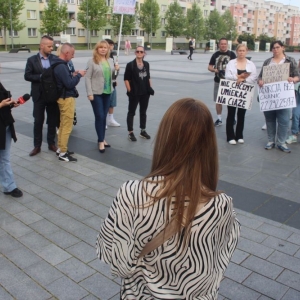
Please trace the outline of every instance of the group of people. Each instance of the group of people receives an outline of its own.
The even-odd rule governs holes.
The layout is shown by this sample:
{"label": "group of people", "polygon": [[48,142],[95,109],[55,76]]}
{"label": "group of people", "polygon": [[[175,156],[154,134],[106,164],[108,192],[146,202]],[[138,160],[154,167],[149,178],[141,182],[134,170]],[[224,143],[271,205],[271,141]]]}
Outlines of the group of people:
{"label": "group of people", "polygon": [[[258,76],[255,64],[246,57],[248,48],[245,45],[239,44],[236,49],[236,54],[232,51],[228,50],[228,43],[227,39],[223,38],[219,40],[219,50],[212,55],[207,69],[215,74],[214,82],[214,101],[216,101],[221,79],[227,79],[235,81],[238,83],[245,82],[253,84],[257,83],[261,88],[264,84],[263,77],[263,68]],[[265,146],[266,151],[272,149],[277,143],[277,148],[286,153],[291,153],[291,149],[286,145],[297,141],[297,135],[299,131],[300,105],[299,93],[295,91],[297,102],[297,106],[293,111],[292,136],[288,137],[290,114],[290,109],[282,109],[267,111],[264,112],[268,137],[268,141]],[[246,109],[238,108],[236,113],[236,107],[231,106],[227,106],[226,133],[228,143],[232,145],[239,143],[243,144],[244,140],[243,133]],[[273,56],[264,62],[263,66],[273,65],[287,63],[289,64],[289,73],[288,82],[295,83],[300,82],[299,69],[295,59],[285,54],[284,49],[284,44],[280,41],[272,41],[271,46]],[[222,104],[216,103],[217,120],[215,122],[215,126],[222,126]]]}

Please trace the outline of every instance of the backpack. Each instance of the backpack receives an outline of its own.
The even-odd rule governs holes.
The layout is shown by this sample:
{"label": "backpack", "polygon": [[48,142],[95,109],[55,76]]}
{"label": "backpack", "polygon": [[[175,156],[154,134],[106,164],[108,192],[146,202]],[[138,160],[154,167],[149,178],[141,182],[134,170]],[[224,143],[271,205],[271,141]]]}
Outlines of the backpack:
{"label": "backpack", "polygon": [[58,89],[54,73],[54,69],[57,65],[62,64],[68,65],[67,64],[66,62],[58,62],[52,65],[43,72],[41,76],[41,84],[42,94],[44,99],[47,104],[55,103],[60,97],[63,91],[65,95],[65,90],[64,88],[60,89]]}

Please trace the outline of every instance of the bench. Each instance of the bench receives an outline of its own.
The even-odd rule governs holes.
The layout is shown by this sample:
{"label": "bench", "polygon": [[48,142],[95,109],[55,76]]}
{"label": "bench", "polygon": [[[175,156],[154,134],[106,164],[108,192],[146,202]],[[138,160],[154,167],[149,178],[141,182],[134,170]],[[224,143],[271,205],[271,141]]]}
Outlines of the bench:
{"label": "bench", "polygon": [[18,53],[20,51],[27,51],[29,53],[32,51],[28,48],[15,48],[13,49],[12,49],[8,52],[11,53]]}
{"label": "bench", "polygon": [[175,53],[179,53],[181,55],[185,54],[186,55],[187,55],[187,51],[189,50],[178,49],[180,50],[171,50],[171,55],[173,55]]}

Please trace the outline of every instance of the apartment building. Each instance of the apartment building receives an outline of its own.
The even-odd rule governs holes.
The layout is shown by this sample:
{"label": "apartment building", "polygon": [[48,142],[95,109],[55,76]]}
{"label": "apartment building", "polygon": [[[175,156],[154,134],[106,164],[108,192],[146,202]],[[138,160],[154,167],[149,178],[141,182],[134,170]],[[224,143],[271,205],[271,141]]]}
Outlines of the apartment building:
{"label": "apartment building", "polygon": [[[294,6],[286,5],[274,1],[254,0],[181,0],[179,3],[185,14],[195,1],[203,13],[204,18],[207,18],[212,10],[216,8],[221,14],[229,9],[237,24],[237,30],[239,34],[246,33],[253,34],[258,37],[261,34],[267,34],[285,42],[289,45],[300,45],[300,9]],[[26,24],[25,28],[18,32],[13,31],[13,42],[16,47],[24,45],[29,45],[38,44],[42,34],[40,30],[42,14],[48,0],[25,0],[25,6],[20,16],[20,20]],[[58,0],[67,4],[68,11],[70,22],[67,29],[62,34],[70,35],[70,42],[76,44],[82,44],[87,43],[87,31],[82,24],[78,23],[77,16],[82,0]],[[151,43],[164,43],[166,35],[165,29],[165,13],[168,7],[174,0],[157,0],[160,8],[161,27],[156,31],[151,34]],[[113,34],[109,23],[100,31],[91,31],[89,34],[90,38],[90,42],[94,43],[101,39],[103,35],[110,35],[113,39],[117,39]],[[146,41],[148,37],[142,27],[141,29],[136,21],[136,26],[132,29],[131,34],[127,37],[134,43],[137,36],[144,36]],[[109,20],[112,9],[113,0],[106,0],[106,4],[110,9],[107,18]],[[0,30],[0,45],[5,44],[3,30]],[[7,32],[7,44],[11,45],[11,33],[9,29]],[[138,0],[138,6],[143,5],[144,0]],[[60,41],[60,36],[55,37],[55,39]]]}

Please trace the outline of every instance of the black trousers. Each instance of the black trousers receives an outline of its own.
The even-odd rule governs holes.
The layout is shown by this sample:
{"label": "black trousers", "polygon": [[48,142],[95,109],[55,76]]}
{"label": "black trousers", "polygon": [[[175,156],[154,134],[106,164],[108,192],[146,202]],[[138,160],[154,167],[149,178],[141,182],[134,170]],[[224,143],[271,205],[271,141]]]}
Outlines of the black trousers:
{"label": "black trousers", "polygon": [[192,47],[189,48],[190,52],[190,53],[188,57],[189,58],[191,59],[192,57],[194,48]]}
{"label": "black trousers", "polygon": [[234,124],[236,108],[237,107],[227,106],[228,112],[226,122],[226,127],[227,141],[234,140],[243,139],[243,134],[244,124],[246,109],[238,108],[237,113],[237,117],[236,132],[234,132]]}
{"label": "black trousers", "polygon": [[41,99],[39,99],[33,103],[34,131],[33,129],[34,137],[34,147],[41,147],[42,142],[43,138],[43,126],[45,118],[45,110],[47,114],[47,125],[48,123],[47,139],[48,145],[56,144],[55,143],[56,128],[58,123],[59,117],[59,111],[58,104],[54,103],[50,105],[46,105],[46,103]]}
{"label": "black trousers", "polygon": [[138,104],[139,104],[140,122],[140,128],[142,129],[146,129],[146,123],[147,117],[146,113],[148,106],[150,95],[146,94],[147,95],[135,95],[129,96],[128,112],[127,117],[127,122],[128,132],[133,131],[133,121]]}

